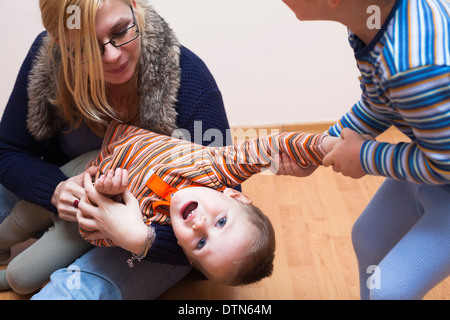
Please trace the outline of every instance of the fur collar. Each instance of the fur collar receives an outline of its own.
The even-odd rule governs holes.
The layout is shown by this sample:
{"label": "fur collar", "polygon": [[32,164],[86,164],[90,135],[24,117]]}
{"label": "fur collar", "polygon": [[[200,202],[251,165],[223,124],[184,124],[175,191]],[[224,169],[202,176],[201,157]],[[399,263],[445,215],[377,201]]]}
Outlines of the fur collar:
{"label": "fur collar", "polygon": [[[180,81],[181,72],[179,64],[180,50],[180,44],[172,31],[165,21],[161,18],[145,0],[138,0],[145,10],[146,20],[146,29],[141,38],[142,44],[138,85],[141,92],[140,113],[141,127],[156,132],[170,135],[176,128],[177,113],[175,107]],[[36,57],[30,74],[28,87],[29,103],[27,125],[32,136],[38,140],[46,140],[52,137],[63,125],[64,121],[57,107],[49,102],[57,93],[57,81],[60,57],[57,48],[50,54],[48,48],[50,38],[48,34],[44,36],[42,45]]]}

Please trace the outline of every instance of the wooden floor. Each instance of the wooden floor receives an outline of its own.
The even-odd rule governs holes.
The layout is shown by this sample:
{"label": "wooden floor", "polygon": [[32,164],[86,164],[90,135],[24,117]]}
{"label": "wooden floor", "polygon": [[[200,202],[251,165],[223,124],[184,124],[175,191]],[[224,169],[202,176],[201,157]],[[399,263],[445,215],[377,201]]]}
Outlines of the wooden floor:
{"label": "wooden floor", "polygon": [[[243,192],[252,197],[255,204],[270,217],[275,229],[277,245],[274,273],[271,278],[264,280],[257,284],[236,288],[221,286],[208,281],[199,280],[195,274],[189,276],[161,297],[163,299],[281,299],[352,300],[359,299],[359,285],[357,265],[350,237],[352,225],[376,191],[384,179],[380,177],[369,176],[356,180],[337,174],[330,168],[319,167],[310,177],[300,178],[259,174],[246,181],[243,185]],[[447,279],[429,292],[425,299],[442,300],[450,300],[450,278]],[[391,128],[376,140],[393,142],[408,141],[397,130]],[[284,127],[281,131],[323,132],[327,127],[303,126],[299,127]]]}
{"label": "wooden floor", "polygon": [[[331,168],[320,168],[308,178],[298,178],[260,174],[243,183],[243,191],[254,199],[255,203],[271,218],[275,228],[277,239],[277,245],[274,275],[255,285],[236,288],[225,287],[200,279],[194,274],[189,275],[163,295],[160,299],[286,299],[321,299],[354,300],[359,299],[359,287],[357,265],[350,238],[351,229],[354,222],[365,207],[382,182],[383,178],[367,176],[359,180],[347,178],[333,172]],[[450,277],[427,294],[425,299],[450,300]],[[384,141],[396,142],[405,139],[394,130],[389,130],[380,139]],[[309,127],[281,128],[285,131],[300,130],[311,132],[321,132],[323,128]],[[17,295],[12,292],[2,292],[0,299],[26,299],[30,297]]]}

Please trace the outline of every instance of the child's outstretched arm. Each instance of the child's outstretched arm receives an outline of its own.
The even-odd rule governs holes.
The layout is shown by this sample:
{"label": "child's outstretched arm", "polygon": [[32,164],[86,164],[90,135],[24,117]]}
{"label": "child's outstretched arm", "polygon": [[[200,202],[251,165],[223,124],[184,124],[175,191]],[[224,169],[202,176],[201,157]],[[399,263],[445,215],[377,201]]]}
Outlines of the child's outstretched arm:
{"label": "child's outstretched arm", "polygon": [[[270,168],[273,173],[279,175],[288,175],[298,177],[306,177],[310,175],[317,169],[318,165],[311,165],[305,168],[301,166],[291,157],[285,153],[281,153],[275,157],[274,162],[274,166]],[[331,136],[324,136],[321,145],[323,151],[327,154],[332,150],[340,138]]]}
{"label": "child's outstretched arm", "polygon": [[112,196],[119,195],[126,191],[128,186],[128,173],[126,169],[117,168],[116,170],[109,170],[106,174],[102,175],[96,180],[95,185],[95,189],[99,192],[106,195]]}
{"label": "child's outstretched arm", "polygon": [[272,165],[276,165],[277,157],[284,155],[288,156],[294,160],[297,165],[304,169],[321,165],[323,159],[328,151],[332,149],[339,139],[322,134],[312,134],[297,132],[287,132],[259,138],[246,141],[238,145],[216,148],[209,148],[205,149],[209,156],[211,167],[218,178],[230,188],[244,181],[253,175],[259,173],[265,168],[269,169]]}
{"label": "child's outstretched arm", "polygon": [[[361,134],[369,134],[374,137],[385,131],[393,124],[410,138],[412,142],[404,143],[392,143],[372,141],[365,141],[359,147],[358,164],[367,174],[381,176],[423,184],[449,184],[450,180],[450,87],[450,65],[432,65],[411,69],[397,73],[390,78],[383,80],[385,92],[389,101],[389,107],[372,107],[364,91],[360,101],[329,130],[330,134],[336,136],[345,128],[349,128]],[[394,116],[376,111],[379,108],[388,110],[395,109]],[[346,144],[350,147],[348,134]]]}

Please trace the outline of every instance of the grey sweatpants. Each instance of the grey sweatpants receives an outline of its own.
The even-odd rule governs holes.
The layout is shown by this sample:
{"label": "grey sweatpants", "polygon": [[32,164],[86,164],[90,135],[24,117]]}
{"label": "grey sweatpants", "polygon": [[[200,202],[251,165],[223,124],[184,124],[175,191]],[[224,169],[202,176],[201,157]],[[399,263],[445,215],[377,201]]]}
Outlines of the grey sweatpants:
{"label": "grey sweatpants", "polygon": [[[79,235],[77,223],[62,220],[56,215],[40,206],[20,199],[15,205],[9,215],[0,225],[0,258],[7,258],[11,247],[16,244],[26,241],[38,232],[49,228],[37,241],[13,259],[5,270],[0,270],[0,291],[11,288],[16,292],[22,294],[31,293],[39,289],[50,279],[50,275],[58,269],[66,267],[90,248],[92,246]],[[61,171],[68,176],[75,176],[85,171],[85,167],[89,160],[97,155],[99,151],[92,151],[73,160],[61,167]]]}

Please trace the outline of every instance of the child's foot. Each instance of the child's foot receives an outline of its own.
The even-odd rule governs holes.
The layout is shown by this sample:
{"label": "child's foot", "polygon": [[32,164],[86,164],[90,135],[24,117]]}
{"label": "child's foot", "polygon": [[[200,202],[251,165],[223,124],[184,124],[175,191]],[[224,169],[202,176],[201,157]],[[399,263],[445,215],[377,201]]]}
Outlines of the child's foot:
{"label": "child's foot", "polygon": [[6,270],[0,270],[0,291],[10,290],[11,288],[7,281],[6,274]]}
{"label": "child's foot", "polygon": [[7,249],[9,250],[0,250],[0,263],[2,263],[8,260],[9,259],[11,254],[11,250]]}

